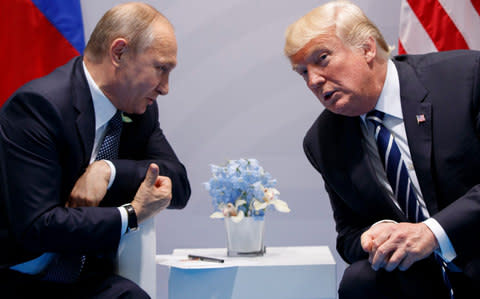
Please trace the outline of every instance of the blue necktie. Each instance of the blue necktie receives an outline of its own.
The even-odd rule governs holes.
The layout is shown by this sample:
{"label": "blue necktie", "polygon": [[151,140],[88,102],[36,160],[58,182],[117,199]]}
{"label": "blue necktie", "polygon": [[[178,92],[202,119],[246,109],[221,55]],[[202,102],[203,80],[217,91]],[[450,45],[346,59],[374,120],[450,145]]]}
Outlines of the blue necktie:
{"label": "blue necktie", "polygon": [[[84,267],[87,258],[86,255],[65,253],[57,254],[47,268],[45,274],[42,279],[59,283],[73,283],[78,279]],[[115,115],[110,120],[107,125],[106,134],[96,157],[96,160],[109,159],[114,159],[118,158],[120,138],[123,123],[122,122],[121,112],[117,111]]]}
{"label": "blue necktie", "polygon": [[377,142],[378,150],[383,165],[386,172],[388,181],[393,191],[395,197],[400,207],[407,217],[408,221],[416,223],[425,220],[426,218],[418,202],[418,199],[413,189],[413,186],[406,167],[401,157],[401,153],[398,146],[395,141],[393,135],[384,127],[383,123],[384,113],[376,110],[367,113],[367,119],[373,123],[375,127],[375,138]]}
{"label": "blue necktie", "polygon": [[119,145],[120,141],[120,137],[123,123],[122,122],[121,112],[117,111],[115,115],[109,121],[105,137],[103,141],[96,157],[96,160],[108,159],[114,159],[118,158]]}
{"label": "blue necktie", "polygon": [[[413,189],[413,186],[406,167],[401,155],[399,148],[395,141],[394,137],[390,132],[383,124],[385,113],[375,110],[366,114],[366,118],[374,125],[375,131],[375,137],[377,144],[379,155],[387,175],[387,178],[399,205],[409,221],[415,223],[423,221],[427,219],[424,214],[419,203],[418,198]],[[451,299],[454,299],[453,289],[452,288],[446,272],[447,264],[435,253],[436,260],[440,263],[442,271],[443,278],[446,285],[449,290]]]}

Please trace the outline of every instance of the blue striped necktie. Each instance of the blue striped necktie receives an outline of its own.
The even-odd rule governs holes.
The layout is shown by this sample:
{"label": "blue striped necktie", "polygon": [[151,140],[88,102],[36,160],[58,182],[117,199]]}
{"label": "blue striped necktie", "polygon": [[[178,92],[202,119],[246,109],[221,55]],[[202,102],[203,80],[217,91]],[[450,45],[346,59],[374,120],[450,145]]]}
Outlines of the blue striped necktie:
{"label": "blue striped necktie", "polygon": [[[413,186],[406,167],[401,155],[399,148],[395,141],[394,137],[390,132],[383,124],[385,113],[374,110],[366,114],[366,119],[370,121],[374,126],[374,134],[377,144],[379,155],[387,175],[387,178],[399,205],[409,221],[415,223],[423,221],[427,219],[422,210],[418,198],[413,189]],[[443,278],[446,285],[449,290],[451,299],[454,299],[453,289],[452,288],[446,272],[447,264],[435,253],[435,258],[441,265]]]}
{"label": "blue striped necktie", "polygon": [[419,222],[425,220],[426,218],[422,210],[417,197],[413,189],[413,186],[406,167],[401,155],[399,148],[394,139],[394,137],[390,132],[383,124],[384,113],[376,110],[367,113],[367,120],[371,121],[375,127],[375,138],[377,142],[378,150],[382,163],[386,172],[388,181],[393,191],[395,197],[400,207],[410,222]]}
{"label": "blue striped necktie", "polygon": [[[87,259],[86,255],[71,253],[64,253],[60,254],[56,254],[53,261],[49,265],[46,270],[45,274],[42,278],[43,280],[61,283],[72,283],[78,280],[79,277],[84,268]],[[122,122],[121,112],[117,111],[115,115],[110,120],[108,123],[104,139],[100,147],[95,160],[110,159],[114,159],[118,158],[120,138],[123,123]]]}

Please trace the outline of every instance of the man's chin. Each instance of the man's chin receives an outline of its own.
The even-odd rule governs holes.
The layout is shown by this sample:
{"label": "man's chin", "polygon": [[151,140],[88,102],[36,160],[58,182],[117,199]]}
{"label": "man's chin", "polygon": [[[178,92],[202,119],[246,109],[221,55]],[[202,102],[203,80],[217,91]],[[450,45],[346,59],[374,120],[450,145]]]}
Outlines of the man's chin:
{"label": "man's chin", "polygon": [[333,104],[328,106],[325,106],[326,109],[336,114],[342,115],[345,116],[350,116],[350,117],[354,116],[358,116],[362,114],[362,113],[358,114],[352,106],[347,103],[343,103],[339,101],[338,101]]}
{"label": "man's chin", "polygon": [[147,105],[143,107],[137,111],[136,112],[135,114],[139,114],[140,115],[145,113],[149,105]]}

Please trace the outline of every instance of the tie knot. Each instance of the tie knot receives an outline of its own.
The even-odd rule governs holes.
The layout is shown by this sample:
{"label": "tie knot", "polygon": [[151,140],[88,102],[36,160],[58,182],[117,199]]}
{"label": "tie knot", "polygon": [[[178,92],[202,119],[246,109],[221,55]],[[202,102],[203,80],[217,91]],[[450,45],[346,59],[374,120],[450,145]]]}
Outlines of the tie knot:
{"label": "tie knot", "polygon": [[366,116],[366,119],[374,123],[375,124],[382,124],[384,119],[385,113],[377,110],[373,110],[369,112],[368,112]]}

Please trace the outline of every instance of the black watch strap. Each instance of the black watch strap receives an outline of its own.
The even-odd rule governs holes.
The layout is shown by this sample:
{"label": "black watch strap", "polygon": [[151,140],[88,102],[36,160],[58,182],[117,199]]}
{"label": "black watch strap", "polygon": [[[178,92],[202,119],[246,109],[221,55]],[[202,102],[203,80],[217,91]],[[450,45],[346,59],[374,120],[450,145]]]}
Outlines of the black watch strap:
{"label": "black watch strap", "polygon": [[122,206],[126,209],[128,216],[128,227],[127,232],[132,231],[134,231],[138,229],[137,217],[134,209],[131,204],[126,204]]}

